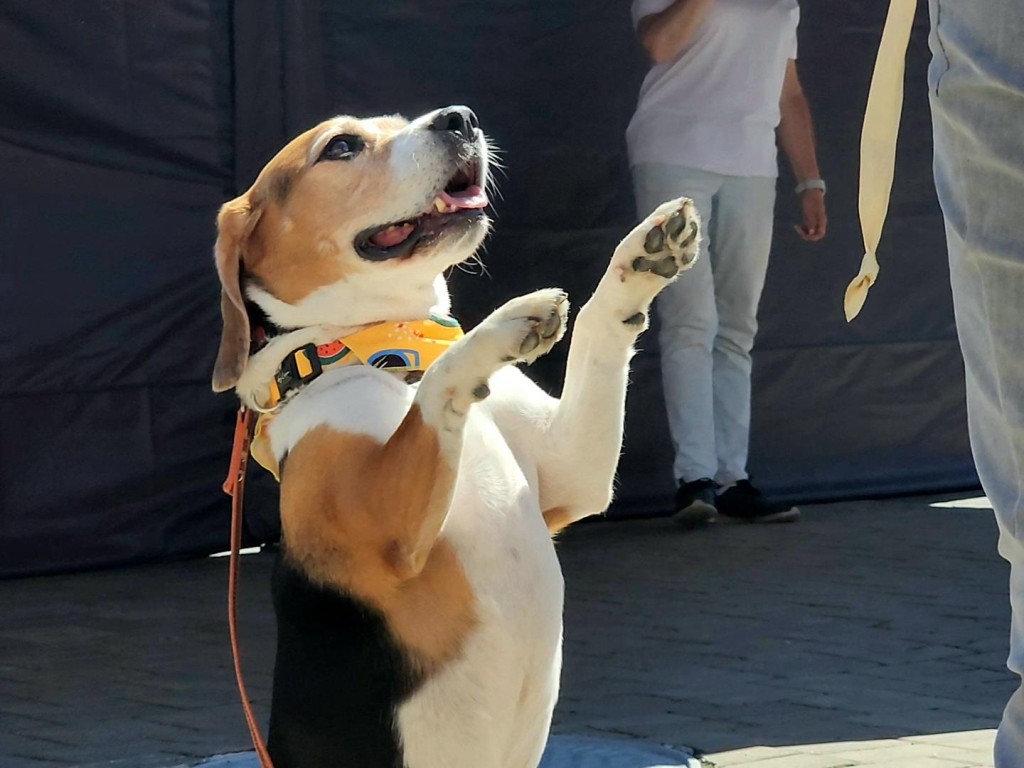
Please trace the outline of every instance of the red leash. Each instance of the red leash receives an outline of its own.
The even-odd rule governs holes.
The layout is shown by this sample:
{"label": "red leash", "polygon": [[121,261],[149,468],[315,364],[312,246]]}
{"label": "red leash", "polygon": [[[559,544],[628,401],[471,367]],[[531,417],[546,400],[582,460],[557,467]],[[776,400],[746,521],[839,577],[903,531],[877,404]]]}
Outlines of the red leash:
{"label": "red leash", "polygon": [[247,692],[242,672],[237,629],[237,598],[242,528],[244,487],[246,470],[255,421],[253,412],[242,404],[237,415],[230,467],[223,489],[232,499],[229,569],[228,602],[228,624],[235,675],[250,736],[262,768],[274,768],[263,738]]}

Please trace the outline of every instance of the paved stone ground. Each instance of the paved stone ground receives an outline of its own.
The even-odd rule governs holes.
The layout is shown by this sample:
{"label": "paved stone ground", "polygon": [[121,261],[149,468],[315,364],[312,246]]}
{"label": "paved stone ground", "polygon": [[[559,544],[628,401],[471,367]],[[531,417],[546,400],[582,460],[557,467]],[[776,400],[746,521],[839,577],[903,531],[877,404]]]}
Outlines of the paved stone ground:
{"label": "paved stone ground", "polygon": [[[721,768],[838,768],[842,766],[961,768],[991,765],[992,730],[1014,683],[1003,667],[1007,633],[1006,568],[995,553],[995,526],[985,509],[931,509],[928,498],[813,506],[797,526],[726,526],[685,534],[665,520],[583,524],[561,537],[559,547],[567,582],[566,660],[562,695],[554,727],[556,733],[637,739],[670,746],[695,745]],[[0,582],[0,767],[55,768],[62,766],[161,768],[246,748],[247,738],[233,686],[223,613],[225,558],[103,572]],[[269,696],[273,627],[267,591],[270,556],[244,558],[242,629],[251,692],[264,715]]]}

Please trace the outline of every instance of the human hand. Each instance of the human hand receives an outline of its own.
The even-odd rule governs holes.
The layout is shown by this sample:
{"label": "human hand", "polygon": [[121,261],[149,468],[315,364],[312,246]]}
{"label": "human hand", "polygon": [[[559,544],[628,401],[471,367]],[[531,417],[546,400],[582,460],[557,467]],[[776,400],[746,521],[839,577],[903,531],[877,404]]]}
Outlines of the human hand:
{"label": "human hand", "polygon": [[802,240],[813,242],[820,240],[825,236],[827,229],[827,217],[824,191],[819,189],[807,189],[800,194],[803,222],[793,227]]}

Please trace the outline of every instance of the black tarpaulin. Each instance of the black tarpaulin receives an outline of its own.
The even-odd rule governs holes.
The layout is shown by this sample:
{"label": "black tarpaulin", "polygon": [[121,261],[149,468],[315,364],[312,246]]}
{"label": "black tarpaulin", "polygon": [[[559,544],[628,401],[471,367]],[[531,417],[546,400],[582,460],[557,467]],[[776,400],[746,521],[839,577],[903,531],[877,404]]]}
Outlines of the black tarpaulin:
{"label": "black tarpaulin", "polygon": [[[0,574],[7,575],[196,554],[226,547],[227,503],[220,490],[229,449],[235,402],[209,392],[209,378],[219,330],[218,291],[211,258],[216,207],[248,186],[271,154],[292,135],[330,114],[420,113],[443,104],[467,103],[503,151],[495,233],[486,246],[487,275],[452,274],[455,308],[467,327],[515,293],[550,285],[564,286],[578,307],[595,285],[617,241],[635,221],[622,137],[645,66],[630,29],[627,3],[411,1],[354,4],[325,0],[176,0],[167,3],[9,0],[0,9],[0,526]],[[797,212],[785,172],[755,360],[755,400],[751,468],[762,486],[805,499],[962,487],[975,483],[966,439],[962,366],[955,340],[941,221],[931,184],[924,17],[915,30],[893,206],[880,252],[883,271],[862,315],[851,326],[842,321],[841,294],[861,259],[855,189],[859,123],[886,2],[805,5],[800,44],[802,76],[816,116],[822,165],[830,186],[831,234],[819,247],[802,244],[791,230]],[[635,361],[616,515],[663,509],[672,486],[654,335],[648,334]],[[253,540],[275,537],[274,484],[259,470],[249,494]],[[533,367],[545,385],[556,392],[565,348]]]}

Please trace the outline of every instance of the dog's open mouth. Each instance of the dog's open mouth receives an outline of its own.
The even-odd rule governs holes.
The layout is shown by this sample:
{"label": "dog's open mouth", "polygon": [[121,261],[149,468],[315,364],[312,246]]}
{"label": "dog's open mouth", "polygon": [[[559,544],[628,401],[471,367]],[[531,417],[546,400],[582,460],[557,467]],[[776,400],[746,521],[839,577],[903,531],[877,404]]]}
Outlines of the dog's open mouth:
{"label": "dog's open mouth", "polygon": [[409,257],[418,244],[431,241],[448,227],[482,217],[484,208],[488,205],[488,198],[480,183],[480,167],[478,159],[474,158],[459,168],[443,189],[439,191],[425,212],[413,218],[363,230],[355,238],[355,249],[364,258],[377,261]]}

